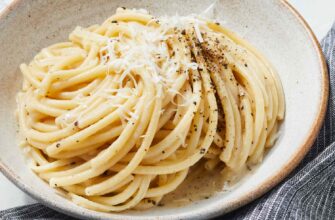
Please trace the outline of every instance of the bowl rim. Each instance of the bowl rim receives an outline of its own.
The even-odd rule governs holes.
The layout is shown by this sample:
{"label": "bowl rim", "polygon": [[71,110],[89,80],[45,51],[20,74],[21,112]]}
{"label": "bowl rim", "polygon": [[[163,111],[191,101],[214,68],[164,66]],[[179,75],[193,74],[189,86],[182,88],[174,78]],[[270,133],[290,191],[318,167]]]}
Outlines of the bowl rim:
{"label": "bowl rim", "polygon": [[[321,104],[311,127],[305,140],[297,149],[291,159],[278,172],[273,174],[264,181],[263,184],[253,189],[248,193],[242,197],[233,201],[224,207],[219,207],[215,209],[208,209],[204,215],[205,216],[200,216],[196,213],[183,216],[183,219],[197,219],[200,217],[206,217],[211,218],[226,213],[230,212],[262,196],[272,188],[278,184],[296,168],[312,146],[321,128],[326,114],[329,92],[329,82],[327,65],[319,42],[309,25],[299,12],[286,0],[281,0],[277,2],[282,5],[290,13],[294,16],[296,20],[305,30],[317,54],[320,67],[319,67],[322,75],[321,96]],[[68,215],[79,218],[94,218],[94,216],[88,216],[83,213],[64,206],[62,208],[56,204],[49,201],[20,181],[18,176],[12,172],[10,168],[0,161],[0,171],[14,184],[20,189],[47,207]],[[4,19],[24,1],[22,0],[12,0],[0,13],[0,21]],[[158,216],[132,216],[133,219],[157,219]],[[170,219],[181,217],[179,216],[165,216]],[[111,217],[122,218],[122,216],[118,215],[116,216],[112,213]],[[97,215],[95,219],[101,219]]]}

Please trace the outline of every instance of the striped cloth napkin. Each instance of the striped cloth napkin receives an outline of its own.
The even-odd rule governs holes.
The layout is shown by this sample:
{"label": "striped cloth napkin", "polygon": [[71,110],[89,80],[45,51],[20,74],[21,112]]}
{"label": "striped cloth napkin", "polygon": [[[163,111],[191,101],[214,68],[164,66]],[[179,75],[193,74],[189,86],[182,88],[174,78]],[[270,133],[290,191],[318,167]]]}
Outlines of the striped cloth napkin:
{"label": "striped cloth napkin", "polygon": [[[326,58],[329,70],[330,84],[330,94],[328,107],[325,122],[316,141],[311,150],[297,168],[284,181],[262,197],[255,201],[233,212],[216,219],[248,219],[252,220],[277,219],[335,219],[335,129],[335,98],[335,22],[332,28],[327,35],[321,42],[323,52]],[[15,219],[43,219],[52,220],[69,219],[73,220],[73,218],[57,212],[40,204],[34,204],[0,211],[0,219],[4,220]]]}

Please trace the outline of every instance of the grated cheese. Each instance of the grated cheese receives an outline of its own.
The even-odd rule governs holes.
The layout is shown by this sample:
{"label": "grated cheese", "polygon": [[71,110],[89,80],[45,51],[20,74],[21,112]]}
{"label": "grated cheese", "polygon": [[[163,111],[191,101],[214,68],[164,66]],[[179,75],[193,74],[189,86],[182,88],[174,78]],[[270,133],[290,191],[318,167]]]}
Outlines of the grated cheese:
{"label": "grated cheese", "polygon": [[196,21],[194,24],[194,29],[199,42],[201,43],[205,42],[204,41],[201,34],[199,27],[199,25]]}
{"label": "grated cheese", "polygon": [[[199,67],[196,62],[180,60],[170,56],[170,51],[167,40],[174,32],[175,28],[181,30],[190,29],[194,29],[199,42],[204,42],[200,29],[206,26],[204,21],[197,18],[197,15],[182,16],[177,15],[170,17],[165,16],[158,18],[160,26],[153,27],[148,24],[145,26],[135,22],[128,22],[127,27],[132,33],[132,38],[121,36],[110,38],[100,52],[102,65],[108,65],[119,77],[118,81],[119,89],[123,87],[127,87],[127,85],[122,83],[127,76],[133,81],[135,92],[137,87],[137,82],[134,76],[141,67],[149,74],[153,84],[162,86],[162,89],[156,93],[156,97],[164,97],[166,92],[181,96],[184,101],[181,103],[175,103],[173,99],[172,102],[177,106],[187,106],[191,104],[192,99],[186,97],[173,88],[176,78],[180,74],[184,74],[187,80],[189,76],[189,70],[195,70]],[[127,95],[121,94],[116,96],[127,98]],[[183,67],[186,70],[181,73],[178,70]]]}

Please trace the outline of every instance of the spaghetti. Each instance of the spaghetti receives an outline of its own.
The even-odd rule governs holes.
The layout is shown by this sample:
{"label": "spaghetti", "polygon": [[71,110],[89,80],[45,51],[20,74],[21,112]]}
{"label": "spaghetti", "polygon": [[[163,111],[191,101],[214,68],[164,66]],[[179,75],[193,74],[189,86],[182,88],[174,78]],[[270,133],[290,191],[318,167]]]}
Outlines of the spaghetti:
{"label": "spaghetti", "polygon": [[203,159],[206,170],[222,166],[224,173],[238,173],[248,164],[260,163],[266,149],[274,144],[279,124],[284,116],[284,96],[278,76],[268,61],[246,42],[217,23],[192,16],[154,18],[143,10],[132,10],[120,8],[115,15],[109,18],[101,25],[95,25],[88,28],[77,27],[69,36],[70,41],[53,45],[42,50],[28,65],[22,64],[20,68],[24,77],[22,91],[17,95],[19,127],[24,140],[20,145],[25,148],[32,160],[32,170],[53,187],[58,187],[66,191],[72,201],[81,206],[98,211],[117,212],[133,208],[140,209],[148,208],[158,204],[163,196],[176,189],[186,177],[191,166]]}

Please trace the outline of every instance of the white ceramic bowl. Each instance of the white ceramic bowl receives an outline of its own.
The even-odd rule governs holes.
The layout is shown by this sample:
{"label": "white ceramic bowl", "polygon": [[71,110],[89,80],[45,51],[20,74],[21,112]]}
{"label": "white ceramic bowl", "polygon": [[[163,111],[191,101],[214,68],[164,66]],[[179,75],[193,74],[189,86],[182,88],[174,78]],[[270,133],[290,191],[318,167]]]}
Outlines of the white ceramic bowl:
{"label": "white ceramic bowl", "polygon": [[174,0],[170,1],[158,0],[99,0],[95,1],[87,0],[56,0],[32,1],[16,0],[0,17],[0,120],[0,170],[16,185],[36,199],[49,207],[73,216],[92,219],[100,219],[105,218],[118,219],[197,219],[216,216],[233,210],[249,202],[263,194],[289,174],[310,148],[322,123],[327,103],[328,91],[328,78],[326,68],[320,48],[312,32],[295,10],[284,1],[274,0],[219,0],[216,9],[218,18],[225,25],[249,41],[261,51],[274,65],[278,71],[283,84],[286,102],[286,118],[282,125],[280,138],[253,174],[246,177],[230,192],[221,192],[209,199],[196,202],[186,206],[177,208],[159,207],[144,211],[131,211],[120,213],[100,213],[79,207],[69,201],[32,173],[26,166],[16,140],[17,126],[14,118],[15,100],[15,95],[21,85],[21,75],[18,69],[20,63],[30,61],[34,55],[42,48],[53,43],[67,40],[67,36],[77,25],[86,26],[101,22],[106,18],[114,13],[116,8],[122,6],[133,8],[146,8],[153,14],[158,15],[167,14],[172,15],[177,12],[181,14],[198,13],[204,10],[212,1],[208,0]]}

